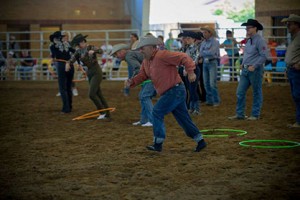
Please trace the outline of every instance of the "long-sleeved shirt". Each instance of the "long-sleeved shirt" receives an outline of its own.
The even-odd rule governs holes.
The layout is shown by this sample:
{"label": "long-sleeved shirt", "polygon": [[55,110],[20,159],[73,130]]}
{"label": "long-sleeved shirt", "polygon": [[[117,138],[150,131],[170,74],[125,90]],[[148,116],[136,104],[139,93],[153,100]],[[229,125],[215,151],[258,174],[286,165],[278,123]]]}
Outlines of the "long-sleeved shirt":
{"label": "long-sleeved shirt", "polygon": [[205,40],[201,43],[200,50],[200,56],[204,58],[212,59],[216,59],[219,58],[220,54],[219,45],[220,47],[219,41],[214,38],[215,37],[210,37],[209,39]]}
{"label": "long-sleeved shirt", "polygon": [[133,67],[134,71],[133,70],[133,75],[134,77],[137,73],[138,75],[139,69],[140,71],[141,64],[143,61],[143,57],[142,53],[141,53],[137,51],[132,51],[130,50],[126,53],[125,60],[127,62],[128,66],[129,66]]}
{"label": "long-sleeved shirt", "polygon": [[70,59],[73,52],[74,53],[75,51],[70,45],[68,42],[57,42],[59,43],[55,43],[51,44],[50,49],[51,53],[51,57],[54,59],[59,59],[66,60],[66,61]]}
{"label": "long-sleeved shirt", "polygon": [[[97,55],[95,54],[102,54],[104,50],[96,48],[95,46],[89,45],[85,48],[81,49],[80,48],[76,50],[76,51],[72,56],[70,60],[71,65],[72,64],[77,61],[79,64],[80,62],[80,61],[86,66],[89,68],[93,66],[98,63],[97,59]],[[88,51],[92,50],[95,52],[91,55],[89,55]]]}
{"label": "long-sleeved shirt", "polygon": [[253,65],[255,68],[262,67],[265,62],[267,58],[268,53],[267,50],[267,45],[264,39],[259,34],[255,34],[248,39],[246,44],[244,50],[243,62],[242,65]]}
{"label": "long-sleeved shirt", "polygon": [[289,67],[292,66],[297,63],[300,63],[300,31],[292,38],[292,42],[288,45],[285,57],[285,61]]}
{"label": "long-sleeved shirt", "polygon": [[154,86],[158,94],[162,94],[177,84],[182,82],[181,78],[178,73],[177,66],[184,65],[187,72],[189,74],[193,73],[194,69],[195,69],[195,65],[193,61],[187,54],[179,52],[172,52],[165,50],[156,50],[152,56],[149,60],[144,59],[139,73],[134,77],[130,80],[132,81],[131,86],[132,87],[136,86],[148,79],[151,79]]}

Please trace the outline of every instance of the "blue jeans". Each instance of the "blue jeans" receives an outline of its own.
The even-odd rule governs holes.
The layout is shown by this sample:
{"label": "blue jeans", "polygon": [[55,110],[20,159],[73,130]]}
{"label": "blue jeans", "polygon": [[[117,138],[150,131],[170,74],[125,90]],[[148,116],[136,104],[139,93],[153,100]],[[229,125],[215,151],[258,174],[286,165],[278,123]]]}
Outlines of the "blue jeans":
{"label": "blue jeans", "polygon": [[70,67],[72,68],[67,72],[65,70],[65,63],[63,62],[57,62],[55,63],[56,69],[56,71],[58,75],[58,79],[59,89],[61,95],[62,103],[63,101],[63,106],[61,111],[66,113],[71,112],[72,108],[72,83],[74,72],[74,67]]}
{"label": "blue jeans", "polygon": [[251,72],[246,69],[242,69],[242,73],[240,77],[240,81],[236,92],[237,98],[236,114],[240,117],[244,117],[245,115],[246,93],[250,86],[252,86],[253,94],[253,102],[251,116],[258,117],[260,116],[260,113],[263,101],[262,88],[263,68],[264,67],[258,67],[252,72]]}
{"label": "blue jeans", "polygon": [[139,94],[139,98],[141,106],[141,116],[140,121],[143,125],[144,124],[148,122],[153,122],[152,113],[153,110],[152,97],[156,95],[156,91],[151,81],[150,83],[146,83],[143,85]]}
{"label": "blue jeans", "polygon": [[212,60],[214,61],[204,62],[203,65],[203,73],[204,85],[206,92],[206,103],[209,104],[218,104],[220,103],[220,99],[217,86],[217,60]]}
{"label": "blue jeans", "polygon": [[22,76],[20,76],[22,80],[30,80],[30,72],[32,72],[33,68],[32,66],[20,66],[18,70],[18,71],[22,72],[19,74]]}
{"label": "blue jeans", "polygon": [[186,77],[185,77],[187,81],[186,81],[188,89],[189,89],[189,109],[192,110],[200,111],[200,106],[198,90],[200,74],[200,69],[197,65],[196,68],[194,71],[194,72],[196,75],[196,80],[193,82],[189,82],[187,75]]}
{"label": "blue jeans", "polygon": [[287,71],[290,84],[291,89],[291,93],[294,101],[296,105],[296,122],[299,123],[300,123],[300,70],[296,70],[292,68]]}
{"label": "blue jeans", "polygon": [[164,116],[171,112],[179,124],[184,130],[186,135],[194,140],[198,142],[202,139],[202,135],[199,130],[193,122],[188,112],[185,100],[186,94],[185,86],[183,84],[179,84],[173,87],[160,96],[159,100],[157,102],[154,106],[152,114],[153,114],[153,125],[154,139],[154,143],[163,143],[165,139],[166,135],[165,133],[166,131],[164,123]]}
{"label": "blue jeans", "polygon": [[[132,66],[128,66],[128,79],[132,78],[132,77],[134,73],[134,68]],[[123,90],[124,95],[128,96],[130,92],[130,87],[125,87]]]}

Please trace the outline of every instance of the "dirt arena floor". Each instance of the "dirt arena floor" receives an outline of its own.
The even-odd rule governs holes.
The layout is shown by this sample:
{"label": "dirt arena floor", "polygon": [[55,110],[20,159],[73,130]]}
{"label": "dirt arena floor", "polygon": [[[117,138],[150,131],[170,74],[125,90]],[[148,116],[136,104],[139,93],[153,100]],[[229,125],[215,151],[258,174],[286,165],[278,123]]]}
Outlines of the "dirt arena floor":
{"label": "dirt arena floor", "polygon": [[[237,83],[218,83],[222,104],[218,107],[201,106],[202,116],[192,116],[199,129],[225,128],[246,130],[249,134],[237,137],[233,132],[229,138],[206,138],[208,147],[199,153],[193,153],[195,143],[185,135],[172,116],[168,115],[165,119],[167,131],[167,136],[162,153],[146,151],[145,146],[152,143],[152,127],[135,127],[131,124],[139,119],[140,106],[137,97],[139,88],[133,89],[130,97],[125,97],[121,93],[123,82],[103,81],[102,88],[110,106],[118,108],[112,114],[112,122],[107,122],[94,119],[87,120],[71,121],[75,117],[96,109],[87,96],[88,88],[87,82],[78,83],[79,96],[74,97],[73,112],[69,114],[60,114],[61,98],[55,96],[58,91],[56,82],[17,82],[1,81],[0,86],[0,150],[0,199],[36,200],[47,199],[81,199],[123,199],[196,200],[205,199],[300,199],[300,147],[287,149],[264,149],[243,147],[239,145],[240,141],[252,139],[279,139],[300,142],[300,130],[286,128],[286,124],[294,122],[295,114],[295,107],[291,97],[289,85],[283,84],[263,85],[264,103],[260,121],[231,121],[226,118],[234,114],[236,100],[235,93]],[[252,102],[250,89],[247,101],[247,114],[249,115]],[[272,142],[270,145],[279,145]]]}

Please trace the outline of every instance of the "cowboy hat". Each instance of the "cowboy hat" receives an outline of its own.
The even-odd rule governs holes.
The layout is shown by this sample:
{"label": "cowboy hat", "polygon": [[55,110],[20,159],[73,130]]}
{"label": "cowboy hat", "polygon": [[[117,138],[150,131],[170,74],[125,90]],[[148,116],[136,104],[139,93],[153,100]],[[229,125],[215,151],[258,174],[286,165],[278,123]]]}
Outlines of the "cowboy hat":
{"label": "cowboy hat", "polygon": [[50,41],[53,42],[54,40],[54,38],[56,38],[60,40],[63,36],[61,32],[62,31],[57,31],[55,32],[49,36]]}
{"label": "cowboy hat", "polygon": [[71,44],[73,46],[77,45],[81,42],[87,39],[85,38],[89,36],[87,35],[83,36],[82,34],[79,34],[77,35],[72,39]]}
{"label": "cowboy hat", "polygon": [[155,37],[153,36],[143,36],[145,37],[141,37],[135,49],[140,49],[141,47],[148,46],[153,46],[158,45],[163,43]]}
{"label": "cowboy hat", "polygon": [[300,23],[300,16],[294,14],[290,14],[288,18],[285,18],[280,21],[282,22],[295,22]]}
{"label": "cowboy hat", "polygon": [[247,22],[242,24],[241,26],[253,26],[257,28],[257,30],[263,30],[263,26],[256,20],[252,19],[248,19]]}
{"label": "cowboy hat", "polygon": [[110,56],[112,56],[119,51],[125,49],[130,49],[129,45],[120,43],[121,44],[118,44],[114,45],[110,54]]}
{"label": "cowboy hat", "polygon": [[203,30],[207,31],[213,35],[211,36],[216,36],[216,33],[214,29],[208,26],[203,26],[205,27],[200,27],[200,30],[205,31]]}

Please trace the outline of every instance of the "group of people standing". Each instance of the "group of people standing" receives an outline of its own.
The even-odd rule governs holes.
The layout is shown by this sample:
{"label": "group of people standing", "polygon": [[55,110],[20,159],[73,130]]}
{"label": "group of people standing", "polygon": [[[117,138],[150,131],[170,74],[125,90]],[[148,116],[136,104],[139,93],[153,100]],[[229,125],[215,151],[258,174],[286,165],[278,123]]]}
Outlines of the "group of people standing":
{"label": "group of people standing", "polygon": [[[197,92],[202,73],[206,104],[212,106],[219,106],[221,102],[217,86],[217,70],[220,44],[216,39],[214,30],[209,27],[204,27],[200,33],[184,32],[179,36],[183,38],[182,52],[175,52],[160,49],[162,41],[151,35],[147,35],[136,41],[133,48],[129,45],[123,43],[114,45],[110,55],[127,62],[133,70],[132,76],[125,83],[127,88],[141,85],[139,96],[141,107],[141,113],[140,120],[132,125],[153,126],[153,144],[146,147],[148,150],[161,152],[166,136],[166,129],[164,123],[164,116],[171,112],[178,123],[183,129],[186,135],[198,143],[193,151],[198,152],[207,146],[201,133],[192,120],[191,115],[200,115],[200,96]],[[102,50],[87,44],[86,37],[81,34],[77,35],[70,43],[64,43],[62,39],[64,35],[60,33],[51,35],[53,42],[50,48],[58,69],[60,91],[62,95],[63,105],[62,112],[67,113],[72,110],[72,102],[69,83],[73,72],[73,65],[75,61],[88,67],[88,77],[90,85],[89,96],[98,109],[109,107],[101,91],[100,84],[102,80],[102,71],[97,61],[96,54],[101,54]],[[245,45],[240,78],[236,93],[237,97],[236,114],[228,119],[235,120],[259,120],[263,100],[262,91],[262,83],[264,64],[267,58],[267,44],[258,31],[263,30],[263,26],[256,20],[250,19],[241,25],[246,27],[248,39]],[[293,98],[297,106],[297,122],[290,127],[300,128],[299,78],[300,60],[299,47],[300,17],[292,15],[285,20],[293,40],[287,51],[288,74],[290,80]],[[246,94],[251,85],[253,92],[253,103],[250,117],[245,116]],[[110,118],[108,111],[99,115],[98,119]],[[157,92],[159,99],[153,107],[152,100]],[[232,51],[232,56],[236,55]]]}

